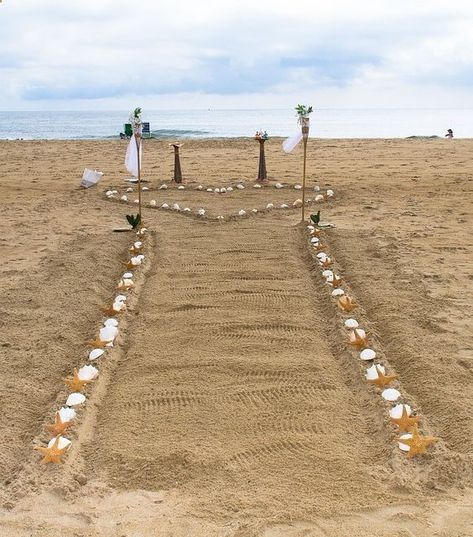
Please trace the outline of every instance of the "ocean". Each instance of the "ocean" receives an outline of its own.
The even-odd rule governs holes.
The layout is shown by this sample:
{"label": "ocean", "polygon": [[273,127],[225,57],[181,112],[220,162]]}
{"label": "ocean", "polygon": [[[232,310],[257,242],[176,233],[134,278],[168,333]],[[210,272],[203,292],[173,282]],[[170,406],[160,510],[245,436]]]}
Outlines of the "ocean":
{"label": "ocean", "polygon": [[[319,109],[311,115],[311,136],[323,138],[402,138],[412,136],[443,136],[448,128],[453,129],[456,138],[473,138],[473,109]],[[256,130],[266,130],[270,136],[289,136],[297,130],[297,120],[292,109],[262,110],[145,110],[143,112],[143,121],[149,121],[153,137],[161,138],[252,137]],[[15,112],[0,112],[0,139],[112,139],[118,137],[129,115],[129,111],[41,111]]]}

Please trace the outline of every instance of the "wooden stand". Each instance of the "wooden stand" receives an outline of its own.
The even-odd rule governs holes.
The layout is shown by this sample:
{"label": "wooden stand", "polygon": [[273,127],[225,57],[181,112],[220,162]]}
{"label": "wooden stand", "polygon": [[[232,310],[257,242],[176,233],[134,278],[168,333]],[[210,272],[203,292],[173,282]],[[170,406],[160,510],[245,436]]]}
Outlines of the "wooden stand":
{"label": "wooden stand", "polygon": [[173,146],[174,150],[174,181],[177,183],[182,183],[182,175],[180,161],[179,149],[181,146],[181,144],[170,144]]}
{"label": "wooden stand", "polygon": [[266,181],[267,179],[267,174],[265,158],[265,153],[264,144],[266,140],[267,139],[261,138],[256,138],[260,145],[259,162],[258,178],[256,179],[261,182]]}

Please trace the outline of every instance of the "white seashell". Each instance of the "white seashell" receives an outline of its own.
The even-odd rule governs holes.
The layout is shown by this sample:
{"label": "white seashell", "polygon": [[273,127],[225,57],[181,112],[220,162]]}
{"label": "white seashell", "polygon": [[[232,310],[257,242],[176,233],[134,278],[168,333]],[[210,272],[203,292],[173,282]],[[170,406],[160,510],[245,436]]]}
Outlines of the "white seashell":
{"label": "white seashell", "polygon": [[78,392],[74,392],[69,395],[66,401],[66,405],[69,406],[74,406],[85,403],[86,398],[83,394]]}
{"label": "white seashell", "polygon": [[258,184],[255,184],[254,186],[253,184],[253,188],[259,188],[257,189],[262,188],[262,185]]}
{"label": "white seashell", "polygon": [[400,396],[401,395],[399,391],[393,388],[386,388],[381,394],[381,396],[387,401],[388,401],[392,402],[397,400]]}
{"label": "white seashell", "polygon": [[123,279],[129,279],[133,278],[133,273],[129,272],[125,272],[122,276]]}
{"label": "white seashell", "polygon": [[175,203],[174,203],[172,207],[173,210],[180,211],[180,207],[179,204]]}
{"label": "white seashell", "polygon": [[[59,435],[59,440],[57,446],[58,449],[65,449],[65,448],[69,449],[71,445],[71,441],[64,437],[60,436]],[[56,438],[52,438],[48,443],[48,448],[51,448],[54,444],[56,440]]]}
{"label": "white seashell", "polygon": [[105,195],[108,197],[114,196],[113,195],[113,191],[111,190],[107,190],[109,191],[106,191]]}
{"label": "white seashell", "polygon": [[126,195],[122,195],[124,196],[121,196],[120,200],[124,201],[128,201],[128,199]]}
{"label": "white seashell", "polygon": [[359,326],[359,322],[352,318],[345,320],[344,324],[346,328],[353,329],[358,328]]}
{"label": "white seashell", "polygon": [[333,298],[334,297],[338,297],[341,296],[345,294],[343,289],[337,288],[338,289],[334,289],[331,294]]}
{"label": "white seashell", "polygon": [[244,216],[246,213],[246,211],[242,209],[238,212],[239,217],[240,216]]}
{"label": "white seashell", "polygon": [[272,209],[274,208],[274,204],[272,203],[268,203],[266,207],[266,209]]}
{"label": "white seashell", "polygon": [[214,191],[216,193],[220,193],[220,189],[219,188],[215,188]]}
{"label": "white seashell", "polygon": [[133,188],[132,187],[128,187],[126,190],[126,192],[133,192]]}
{"label": "white seashell", "polygon": [[148,231],[147,228],[144,227],[140,229],[135,233],[138,235],[143,235]]}
{"label": "white seashell", "polygon": [[279,183],[279,182],[275,184],[275,188],[280,189],[284,187],[281,183]]}
{"label": "white seashell", "polygon": [[227,191],[228,190],[224,187],[223,186],[220,190],[220,193],[226,193]]}
{"label": "white seashell", "polygon": [[137,256],[130,258],[130,261],[133,266],[137,266],[141,264],[141,259]]}
{"label": "white seashell", "polygon": [[198,185],[196,188],[196,190],[202,190],[203,188],[203,186],[202,185]]}
{"label": "white seashell", "polygon": [[316,257],[320,260],[323,260],[327,258],[327,254],[325,252],[322,252],[318,253]]}
{"label": "white seashell", "polygon": [[95,360],[102,356],[105,352],[103,349],[100,349],[96,348],[98,349],[93,349],[89,354],[89,360]]}
{"label": "white seashell", "polygon": [[207,188],[206,191],[209,192],[213,192],[213,189],[211,188]]}
{"label": "white seashell", "polygon": [[324,196],[320,194],[319,194],[315,197],[315,201],[317,202],[322,201],[324,200]]}
{"label": "white seashell", "polygon": [[311,198],[307,198],[305,203],[308,204],[312,202],[312,199]]}
{"label": "white seashell", "polygon": [[[401,442],[398,442],[398,446],[400,450],[407,452],[410,451],[410,446]],[[410,439],[414,436],[410,433],[409,433],[402,435],[400,438],[400,440],[405,440]]]}
{"label": "white seashell", "polygon": [[113,342],[113,341],[116,337],[118,335],[118,331],[117,327],[111,326],[105,326],[99,330],[99,337],[100,341],[107,342]]}
{"label": "white seashell", "polygon": [[168,188],[167,184],[163,184],[158,188],[161,189],[166,189]]}
{"label": "white seashell", "polygon": [[317,237],[312,237],[310,240],[310,241],[312,244],[316,244],[319,243],[319,238]]}
{"label": "white seashell", "polygon": [[78,370],[78,376],[80,380],[88,380],[86,381],[92,380],[97,377],[99,372],[98,371],[94,366],[89,365],[85,365]]}
{"label": "white seashell", "polygon": [[153,200],[149,200],[151,201],[149,202],[151,206],[156,206],[157,204],[156,200],[152,199]]}
{"label": "white seashell", "polygon": [[163,203],[161,207],[161,208],[166,209],[170,208],[168,207],[170,206],[166,203]]}
{"label": "white seashell", "polygon": [[179,190],[183,190],[186,188],[182,185],[180,185],[176,188]]}
{"label": "white seashell", "polygon": [[191,212],[191,209],[187,207],[182,210],[185,212]]}
{"label": "white seashell", "polygon": [[227,187],[227,192],[232,192],[233,190],[234,189],[230,186],[231,187]]}
{"label": "white seashell", "polygon": [[150,189],[146,186],[143,186],[142,189],[142,191],[147,191]]}
{"label": "white seashell", "polygon": [[244,185],[240,184],[236,185],[236,188],[240,190],[244,189],[245,188]]}
{"label": "white seashell", "polygon": [[299,190],[303,189],[302,188],[302,186],[298,184],[296,184],[295,186],[294,184],[294,189]]}
{"label": "white seashell", "polygon": [[[138,260],[139,258],[142,262],[145,258],[144,254],[140,254],[136,256]],[[125,298],[126,300],[126,297]]]}
{"label": "white seashell", "polygon": [[198,213],[198,215],[203,216],[205,215],[205,209],[201,208],[197,211]]}
{"label": "white seashell", "polygon": [[329,188],[326,192],[326,195],[329,197],[333,197],[334,195],[334,191],[330,189]]}
{"label": "white seashell", "polygon": [[378,364],[372,366],[366,370],[366,374],[365,376],[367,380],[374,380],[378,379],[379,375],[378,370],[379,372],[380,370],[383,375],[385,374],[385,369],[382,365]]}
{"label": "white seashell", "polygon": [[258,211],[255,207],[253,210],[252,208],[252,212],[256,214]]}
{"label": "white seashell", "polygon": [[307,228],[309,231],[310,232],[314,231],[315,229],[315,227],[311,225],[308,225]]}
{"label": "white seashell", "polygon": [[294,201],[293,206],[293,207],[297,208],[302,206],[302,200],[300,199],[298,199]]}
{"label": "white seashell", "polygon": [[134,202],[136,204],[140,203],[139,202],[139,199],[135,199]]}
{"label": "white seashell", "polygon": [[284,204],[281,204],[280,208],[284,209],[289,207],[287,204],[283,203]]}
{"label": "white seashell", "polygon": [[70,421],[74,419],[76,415],[76,413],[74,409],[67,407],[63,407],[57,412],[59,412],[59,416],[62,422],[65,423]]}
{"label": "white seashell", "polygon": [[218,220],[223,220],[224,218],[224,216],[220,215],[218,216],[217,217]]}
{"label": "white seashell", "polygon": [[395,406],[389,411],[389,413],[390,417],[394,419],[398,419],[402,417],[403,410],[405,409],[408,416],[410,416],[412,412],[412,411],[411,407],[407,404],[399,404]]}
{"label": "white seashell", "polygon": [[119,324],[117,320],[113,318],[109,318],[104,321],[104,326],[109,326],[118,327],[118,323]]}
{"label": "white seashell", "polygon": [[315,187],[314,185],[314,191],[319,192],[320,191],[320,187],[316,185]]}
{"label": "white seashell", "polygon": [[333,277],[333,272],[330,270],[325,270],[321,273],[323,274],[321,275],[328,279],[330,277],[334,278]]}
{"label": "white seashell", "polygon": [[[376,352],[374,350],[367,348],[360,352],[360,356],[359,354],[360,359],[365,360],[365,361],[374,360],[376,356]],[[357,330],[360,332],[361,330],[362,329]]]}
{"label": "white seashell", "polygon": [[140,249],[142,247],[143,243],[140,241],[135,241],[133,245],[136,249]]}
{"label": "white seashell", "polygon": [[116,190],[112,190],[112,194],[115,194],[113,195],[120,193]]}

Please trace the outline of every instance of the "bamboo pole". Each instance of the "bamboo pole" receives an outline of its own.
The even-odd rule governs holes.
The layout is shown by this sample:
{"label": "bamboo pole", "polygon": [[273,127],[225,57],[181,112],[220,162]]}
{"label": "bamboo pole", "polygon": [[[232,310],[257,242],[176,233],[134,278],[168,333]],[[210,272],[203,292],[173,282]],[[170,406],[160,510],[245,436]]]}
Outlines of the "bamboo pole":
{"label": "bamboo pole", "polygon": [[141,134],[135,131],[135,140],[137,149],[138,161],[138,201],[139,199],[138,208],[139,218],[140,222],[139,226],[142,227],[142,209],[141,186]]}
{"label": "bamboo pole", "polygon": [[305,200],[306,178],[306,172],[307,150],[307,145],[309,133],[309,121],[310,121],[308,117],[301,118],[303,145],[303,164],[302,197],[302,222],[305,222]]}

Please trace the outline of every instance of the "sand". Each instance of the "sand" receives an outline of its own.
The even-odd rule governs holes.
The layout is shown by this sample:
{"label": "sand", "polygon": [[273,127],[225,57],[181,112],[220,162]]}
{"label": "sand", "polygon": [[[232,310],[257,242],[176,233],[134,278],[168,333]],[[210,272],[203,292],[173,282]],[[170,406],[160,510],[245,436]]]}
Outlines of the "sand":
{"label": "sand", "polygon": [[[398,376],[404,394],[422,417],[422,431],[441,438],[425,457],[409,460],[396,447],[397,433],[376,390],[363,380],[363,366],[346,345],[342,314],[337,310],[310,250],[298,209],[265,210],[267,203],[291,205],[302,194],[288,185],[300,183],[301,149],[285,156],[277,139],[266,143],[269,186],[253,189],[259,147],[252,139],[187,141],[180,152],[186,190],[171,185],[173,156],[167,142],[146,141],[144,172],[150,190],[142,197],[193,209],[193,216],[145,207],[144,216],[151,233],[146,245],[146,262],[120,328],[119,344],[99,364],[100,378],[85,390],[89,400],[69,435],[74,444],[63,465],[43,467],[32,448],[49,439],[44,429],[68,395],[62,379],[87,360],[86,340],[95,336],[103,318],[100,308],[111,303],[132,236],[111,232],[137,207],[103,197],[107,187],[125,193],[124,142],[1,142],[0,197],[4,224],[1,242],[4,262],[0,268],[2,294],[0,344],[1,359],[0,534],[8,536],[176,536],[286,537],[339,535],[395,537],[473,535],[473,413],[473,349],[470,338],[472,322],[473,171],[470,140],[310,140],[307,196],[313,199],[315,185],[336,190],[334,200],[308,208],[321,210],[323,219],[337,225],[323,234],[325,242],[359,307],[355,315],[367,329],[379,355]],[[86,191],[77,187],[84,167],[98,168],[106,173],[99,186]],[[194,190],[199,183],[207,187],[234,186],[242,179],[247,188],[222,195]],[[202,206],[210,220],[197,218],[194,211]],[[164,181],[171,186],[166,190],[157,189]],[[223,224],[211,220],[224,214]],[[275,190],[277,180],[288,186]],[[244,208],[249,217],[235,216]]]}

